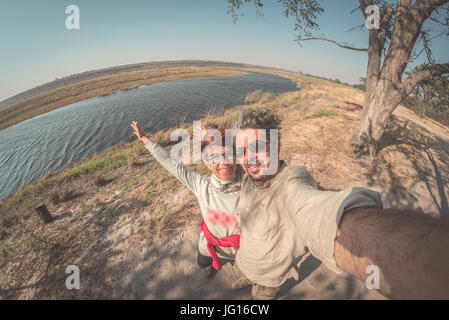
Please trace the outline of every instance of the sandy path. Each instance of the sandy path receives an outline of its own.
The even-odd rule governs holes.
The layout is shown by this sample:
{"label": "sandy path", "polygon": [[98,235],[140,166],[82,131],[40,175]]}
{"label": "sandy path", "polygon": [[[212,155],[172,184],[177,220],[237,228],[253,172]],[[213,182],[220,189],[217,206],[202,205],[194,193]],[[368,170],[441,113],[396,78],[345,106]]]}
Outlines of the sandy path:
{"label": "sandy path", "polygon": [[[238,276],[230,263],[226,263],[221,271],[211,280],[207,280],[202,277],[196,264],[197,244],[199,233],[199,220],[194,220],[170,237],[166,236],[143,247],[139,245],[140,251],[129,248],[121,252],[126,252],[125,256],[121,256],[122,263],[118,265],[116,279],[120,279],[116,283],[114,296],[118,298],[147,299],[251,299],[250,289],[249,287],[239,291],[232,291],[231,284]],[[309,256],[299,267],[300,280],[289,279],[281,288],[280,299],[386,299],[376,291],[366,289],[362,282],[348,275],[338,276],[324,267],[315,257]],[[117,232],[110,235],[116,239]]]}

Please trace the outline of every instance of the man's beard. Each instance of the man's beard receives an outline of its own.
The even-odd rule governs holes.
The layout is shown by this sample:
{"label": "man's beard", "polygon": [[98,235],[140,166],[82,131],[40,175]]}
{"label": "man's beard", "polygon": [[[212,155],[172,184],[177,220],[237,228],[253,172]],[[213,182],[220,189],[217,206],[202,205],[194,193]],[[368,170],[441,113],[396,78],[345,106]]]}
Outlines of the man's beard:
{"label": "man's beard", "polygon": [[[245,166],[246,170],[246,171],[253,181],[259,182],[263,182],[270,179],[271,177],[271,175],[267,175],[263,173],[265,172],[267,167],[265,166],[268,164],[263,164],[258,162],[256,163],[250,164]],[[250,168],[254,166],[261,166],[257,174],[257,177],[253,176],[250,172],[251,172]]]}

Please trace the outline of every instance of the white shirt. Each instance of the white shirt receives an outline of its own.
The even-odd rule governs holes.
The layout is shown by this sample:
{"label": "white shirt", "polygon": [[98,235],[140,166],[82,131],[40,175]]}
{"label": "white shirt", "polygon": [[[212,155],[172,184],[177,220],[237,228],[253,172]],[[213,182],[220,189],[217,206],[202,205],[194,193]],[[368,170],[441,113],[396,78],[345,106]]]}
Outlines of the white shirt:
{"label": "white shirt", "polygon": [[[168,152],[162,147],[149,139],[145,146],[159,163],[171,174],[175,177],[194,193],[198,201],[203,218],[210,232],[217,238],[240,234],[240,214],[236,211],[236,207],[240,194],[241,171],[238,168],[233,181],[223,181],[214,175],[206,176],[187,169],[176,159],[172,158]],[[237,249],[233,247],[215,247],[217,255],[221,258],[234,260]],[[207,242],[203,233],[201,230],[199,242],[199,249],[200,253],[206,256],[210,256],[207,249]]]}

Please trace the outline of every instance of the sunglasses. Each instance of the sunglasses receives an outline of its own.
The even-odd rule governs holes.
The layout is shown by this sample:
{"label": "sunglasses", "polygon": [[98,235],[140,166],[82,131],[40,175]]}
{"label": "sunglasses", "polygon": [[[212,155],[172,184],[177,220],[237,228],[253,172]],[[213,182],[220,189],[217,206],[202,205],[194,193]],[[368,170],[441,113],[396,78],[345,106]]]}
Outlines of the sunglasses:
{"label": "sunglasses", "polygon": [[241,157],[245,155],[247,151],[248,151],[253,154],[257,153],[258,152],[266,152],[267,150],[267,142],[260,140],[258,140],[253,142],[246,147],[237,147],[236,150],[237,157]]}

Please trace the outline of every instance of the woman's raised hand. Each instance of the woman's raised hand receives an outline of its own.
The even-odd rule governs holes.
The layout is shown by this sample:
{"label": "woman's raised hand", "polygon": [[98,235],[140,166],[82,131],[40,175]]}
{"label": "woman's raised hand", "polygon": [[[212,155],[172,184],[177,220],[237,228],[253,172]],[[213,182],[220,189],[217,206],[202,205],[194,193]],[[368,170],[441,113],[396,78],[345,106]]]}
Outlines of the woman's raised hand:
{"label": "woman's raised hand", "polygon": [[145,142],[149,140],[148,139],[142,132],[138,125],[138,122],[134,121],[133,121],[131,125],[131,126],[134,130],[133,134],[137,136],[138,140],[143,141],[141,142],[147,143]]}
{"label": "woman's raised hand", "polygon": [[200,126],[194,126],[193,130],[193,134],[194,138],[200,141],[202,141],[202,140],[206,133],[206,128],[202,125]]}

